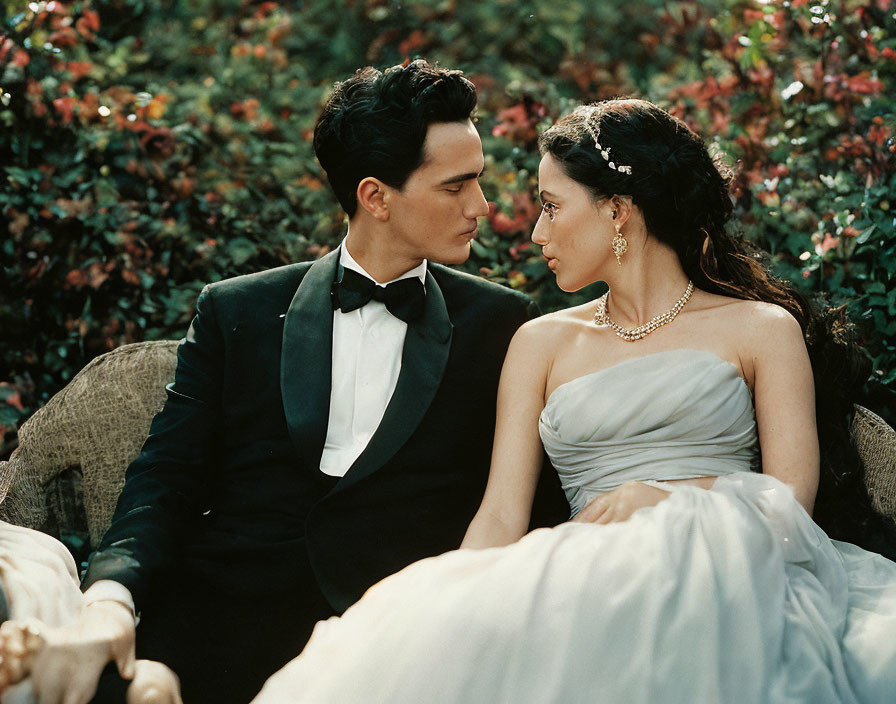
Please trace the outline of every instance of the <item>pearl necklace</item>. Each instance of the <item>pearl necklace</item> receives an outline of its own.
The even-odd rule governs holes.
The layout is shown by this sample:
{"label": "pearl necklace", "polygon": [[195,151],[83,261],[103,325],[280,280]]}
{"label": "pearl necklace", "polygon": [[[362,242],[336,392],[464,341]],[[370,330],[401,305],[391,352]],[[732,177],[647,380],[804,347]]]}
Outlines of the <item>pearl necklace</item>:
{"label": "pearl necklace", "polygon": [[638,341],[658,328],[671,322],[678,314],[688,301],[694,289],[693,282],[689,280],[686,290],[670,311],[656,316],[645,324],[633,329],[626,329],[611,320],[607,311],[607,302],[609,291],[598,299],[593,321],[597,327],[609,327],[614,330],[617,336],[626,341]]}

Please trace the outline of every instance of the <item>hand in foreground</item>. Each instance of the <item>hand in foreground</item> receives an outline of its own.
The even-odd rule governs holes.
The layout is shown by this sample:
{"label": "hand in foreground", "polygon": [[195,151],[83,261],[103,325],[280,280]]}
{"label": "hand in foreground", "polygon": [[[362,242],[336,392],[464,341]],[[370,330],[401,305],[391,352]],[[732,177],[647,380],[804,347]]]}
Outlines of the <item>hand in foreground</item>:
{"label": "hand in foreground", "polygon": [[110,660],[114,660],[123,679],[132,680],[135,673],[135,626],[132,614],[125,606],[113,601],[98,601],[87,605],[78,620],[67,626],[56,629],[48,629],[42,634],[45,642],[33,659],[31,670],[32,687],[39,704],[86,704],[94,696],[101,672]]}
{"label": "hand in foreground", "polygon": [[616,489],[593,500],[578,513],[572,520],[576,522],[585,522],[602,524],[625,521],[637,510],[641,508],[655,505],[668,497],[671,492],[637,481],[629,481]]}
{"label": "hand in foreground", "polygon": [[0,695],[9,687],[19,682],[27,676],[30,671],[34,658],[44,644],[44,639],[41,633],[43,626],[40,622],[32,619],[18,621],[7,621],[0,625]]}
{"label": "hand in foreground", "polygon": [[134,679],[128,688],[126,698],[126,704],[184,704],[181,697],[179,679],[173,671],[161,662],[146,660],[136,660]]}

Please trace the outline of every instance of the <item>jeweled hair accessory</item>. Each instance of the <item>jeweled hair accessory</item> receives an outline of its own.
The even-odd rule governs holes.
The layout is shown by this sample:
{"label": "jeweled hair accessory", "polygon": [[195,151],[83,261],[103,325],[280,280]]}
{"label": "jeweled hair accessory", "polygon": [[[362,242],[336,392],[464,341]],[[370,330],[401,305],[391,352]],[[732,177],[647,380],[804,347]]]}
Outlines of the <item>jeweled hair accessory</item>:
{"label": "jeweled hair accessory", "polygon": [[612,160],[610,156],[610,148],[602,146],[599,141],[600,129],[600,122],[605,110],[597,106],[588,106],[588,114],[585,120],[585,128],[594,140],[596,148],[608,164],[610,168],[629,175],[632,175],[632,168],[628,165],[619,164]]}

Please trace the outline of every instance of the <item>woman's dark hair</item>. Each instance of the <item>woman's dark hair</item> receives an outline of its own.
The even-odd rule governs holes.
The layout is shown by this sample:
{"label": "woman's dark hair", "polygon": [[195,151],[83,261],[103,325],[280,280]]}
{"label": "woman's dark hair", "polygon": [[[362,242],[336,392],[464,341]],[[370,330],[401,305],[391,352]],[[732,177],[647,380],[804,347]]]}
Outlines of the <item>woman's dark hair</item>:
{"label": "woman's dark hair", "polygon": [[[766,271],[761,251],[733,231],[729,223],[735,206],[729,189],[734,174],[721,155],[711,156],[704,141],[680,120],[645,99],[618,99],[580,107],[548,129],[539,140],[542,153],[550,153],[569,177],[586,187],[596,201],[605,200],[616,194],[630,196],[643,215],[647,231],[675,251],[687,276],[701,289],[716,294],[777,304],[790,312],[802,327],[811,359],[816,389],[816,413],[821,453],[821,473],[813,518],[832,538],[853,542],[896,559],[896,525],[873,510],[864,482],[864,471],[850,432],[855,403],[871,371],[871,362],[852,341],[852,329],[842,308],[818,311],[791,285]],[[610,158],[605,158],[594,144],[595,121],[599,120],[599,142]],[[610,162],[631,167],[631,173],[610,167]]]}
{"label": "woman's dark hair", "polygon": [[471,118],[477,102],[476,87],[458,71],[436,68],[420,58],[406,66],[396,66],[382,72],[371,67],[359,69],[351,78],[336,84],[334,92],[323,109],[315,126],[313,144],[316,155],[342,207],[351,218],[357,210],[356,187],[365,177],[374,177],[395,188],[401,189],[410,175],[424,160],[423,147],[428,127],[432,123],[464,121]]}

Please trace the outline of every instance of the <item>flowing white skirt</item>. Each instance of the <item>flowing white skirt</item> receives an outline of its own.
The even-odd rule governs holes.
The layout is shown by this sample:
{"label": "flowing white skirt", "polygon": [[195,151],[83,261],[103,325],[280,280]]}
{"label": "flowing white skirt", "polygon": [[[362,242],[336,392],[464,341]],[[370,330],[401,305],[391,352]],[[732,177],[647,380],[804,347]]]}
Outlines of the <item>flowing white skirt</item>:
{"label": "flowing white skirt", "polygon": [[600,526],[574,523],[534,531],[513,545],[485,550],[460,550],[420,561],[375,585],[342,616],[318,623],[304,652],[268,680],[254,704],[453,703],[659,703],[896,703],[896,564],[880,556],[827,538],[794,499],[789,488],[769,476],[739,472],[717,480],[712,491],[682,485],[657,506],[639,510],[626,522]]}

